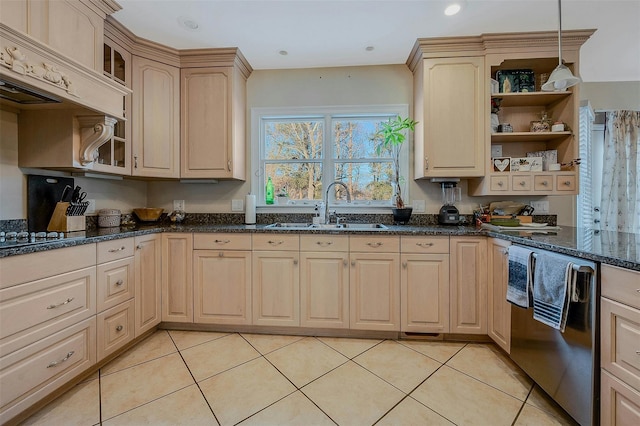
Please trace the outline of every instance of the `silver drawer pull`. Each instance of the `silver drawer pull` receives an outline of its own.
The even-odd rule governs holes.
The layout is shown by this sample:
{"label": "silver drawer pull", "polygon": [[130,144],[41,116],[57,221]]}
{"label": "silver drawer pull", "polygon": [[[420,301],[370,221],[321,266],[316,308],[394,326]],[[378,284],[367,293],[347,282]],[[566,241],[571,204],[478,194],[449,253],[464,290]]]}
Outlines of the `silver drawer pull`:
{"label": "silver drawer pull", "polygon": [[635,290],[637,291],[636,292],[640,293],[640,288],[639,288]]}
{"label": "silver drawer pull", "polygon": [[269,239],[268,244],[274,245],[275,246],[280,245],[284,243],[284,241],[282,240],[276,241],[270,240]]}
{"label": "silver drawer pull", "polygon": [[107,250],[111,253],[114,253],[125,250],[126,249],[125,246],[121,246],[123,247]]}
{"label": "silver drawer pull", "polygon": [[502,187],[504,184],[504,182],[500,181],[496,183],[498,184],[497,185],[500,187]]}
{"label": "silver drawer pull", "polygon": [[225,244],[230,243],[230,240],[226,239],[227,240],[219,240],[217,239],[213,241],[218,244]]}
{"label": "silver drawer pull", "polygon": [[635,351],[636,353],[636,355],[640,355],[640,350]]}
{"label": "silver drawer pull", "polygon": [[562,183],[566,186],[570,186],[571,184],[571,182],[569,181],[565,181]]}
{"label": "silver drawer pull", "polygon": [[333,242],[321,241],[317,241],[316,244],[323,247],[329,246],[333,244]]}
{"label": "silver drawer pull", "polygon": [[121,325],[119,325],[114,329],[119,332],[123,330],[124,327]]}
{"label": "silver drawer pull", "polygon": [[416,245],[423,248],[427,247],[431,247],[435,244],[433,243],[423,243],[419,242],[417,243],[416,244]]}
{"label": "silver drawer pull", "polygon": [[368,242],[367,245],[374,248],[377,248],[383,245],[383,243],[379,242]]}
{"label": "silver drawer pull", "polygon": [[549,181],[548,183],[548,181],[544,181],[540,183],[543,185],[541,186],[548,186]]}
{"label": "silver drawer pull", "polygon": [[47,306],[47,309],[54,309],[67,304],[73,301],[75,299],[72,297],[70,298],[69,298],[64,301],[57,304],[54,304]]}
{"label": "silver drawer pull", "polygon": [[124,283],[125,282],[121,279],[120,279],[114,284],[117,286],[122,286]]}
{"label": "silver drawer pull", "polygon": [[293,262],[294,265],[298,265],[298,260],[294,259]]}
{"label": "silver drawer pull", "polygon": [[519,184],[521,186],[525,186],[526,182],[524,181],[520,181]]}
{"label": "silver drawer pull", "polygon": [[140,244],[138,244],[136,247],[137,250],[140,250],[144,247]]}
{"label": "silver drawer pull", "polygon": [[48,364],[47,367],[48,368],[54,367],[66,361],[72,356],[73,356],[75,352],[73,351],[71,351],[67,353],[66,356],[58,361],[54,361]]}
{"label": "silver drawer pull", "polygon": [[402,265],[403,269],[406,269],[408,265],[408,264],[407,262],[403,262]]}
{"label": "silver drawer pull", "polygon": [[224,257],[224,252],[219,252],[219,257]]}

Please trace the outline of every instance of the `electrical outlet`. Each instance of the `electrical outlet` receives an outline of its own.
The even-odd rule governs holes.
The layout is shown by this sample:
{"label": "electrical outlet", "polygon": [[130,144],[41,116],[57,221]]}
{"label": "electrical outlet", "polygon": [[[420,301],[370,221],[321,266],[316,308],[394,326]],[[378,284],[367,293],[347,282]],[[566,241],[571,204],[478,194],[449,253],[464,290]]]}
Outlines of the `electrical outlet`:
{"label": "electrical outlet", "polygon": [[86,211],[87,214],[95,213],[96,205],[96,200],[94,199],[87,199],[86,202],[89,203],[87,208]]}
{"label": "electrical outlet", "polygon": [[419,213],[424,213],[426,209],[426,201],[424,200],[412,200],[412,205],[414,212]]}
{"label": "electrical outlet", "polygon": [[185,200],[173,200],[173,210],[176,211],[180,210],[181,211],[186,211],[185,208]]}
{"label": "electrical outlet", "polygon": [[534,214],[548,214],[549,212],[549,202],[545,200],[546,201],[531,201],[530,204],[534,209]]}
{"label": "electrical outlet", "polygon": [[491,145],[491,157],[493,158],[497,158],[502,157],[502,145]]}
{"label": "electrical outlet", "polygon": [[240,212],[244,210],[244,203],[242,199],[232,199],[231,208],[232,211],[235,212]]}

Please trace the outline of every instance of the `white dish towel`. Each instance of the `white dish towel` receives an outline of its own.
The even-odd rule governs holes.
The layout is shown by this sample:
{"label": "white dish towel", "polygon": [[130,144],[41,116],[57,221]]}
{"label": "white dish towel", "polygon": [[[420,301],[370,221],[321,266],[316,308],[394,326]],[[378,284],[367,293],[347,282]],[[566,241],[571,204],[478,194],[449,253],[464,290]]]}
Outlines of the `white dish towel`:
{"label": "white dish towel", "polygon": [[542,252],[537,254],[535,266],[533,289],[533,318],[564,333],[570,301],[575,291],[576,272],[574,272],[573,263],[565,258]]}

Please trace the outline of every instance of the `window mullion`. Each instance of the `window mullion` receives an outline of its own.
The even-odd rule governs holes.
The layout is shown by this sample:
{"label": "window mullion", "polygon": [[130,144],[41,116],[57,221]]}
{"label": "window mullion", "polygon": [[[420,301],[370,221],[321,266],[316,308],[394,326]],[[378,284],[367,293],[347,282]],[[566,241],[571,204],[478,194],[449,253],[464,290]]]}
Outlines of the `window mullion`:
{"label": "window mullion", "polygon": [[[334,180],[334,170],[333,145],[335,137],[331,114],[325,114],[324,121],[325,130],[323,133],[323,151],[322,186],[322,196],[324,197],[327,188]],[[330,193],[326,204],[331,204],[334,198]]]}

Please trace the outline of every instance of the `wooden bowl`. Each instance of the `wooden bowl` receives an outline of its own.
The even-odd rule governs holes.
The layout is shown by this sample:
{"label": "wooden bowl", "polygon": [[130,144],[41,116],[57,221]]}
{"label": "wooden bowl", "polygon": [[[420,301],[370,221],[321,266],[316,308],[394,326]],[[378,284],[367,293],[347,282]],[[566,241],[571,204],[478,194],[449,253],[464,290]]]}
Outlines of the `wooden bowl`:
{"label": "wooden bowl", "polygon": [[133,210],[134,214],[138,217],[139,220],[146,222],[150,222],[157,221],[165,210],[161,208],[138,208]]}

